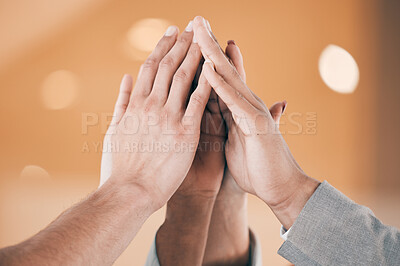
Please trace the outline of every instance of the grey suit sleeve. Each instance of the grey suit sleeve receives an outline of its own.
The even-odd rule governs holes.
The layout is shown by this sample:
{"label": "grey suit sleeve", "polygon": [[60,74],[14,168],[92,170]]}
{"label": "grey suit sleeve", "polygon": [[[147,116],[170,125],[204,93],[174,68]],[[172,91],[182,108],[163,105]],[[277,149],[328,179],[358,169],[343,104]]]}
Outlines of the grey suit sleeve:
{"label": "grey suit sleeve", "polygon": [[325,181],[317,189],[306,204],[299,216],[291,228],[286,240],[277,253],[296,265],[400,265],[400,232],[396,228],[384,225],[376,218],[370,209],[355,203]]}

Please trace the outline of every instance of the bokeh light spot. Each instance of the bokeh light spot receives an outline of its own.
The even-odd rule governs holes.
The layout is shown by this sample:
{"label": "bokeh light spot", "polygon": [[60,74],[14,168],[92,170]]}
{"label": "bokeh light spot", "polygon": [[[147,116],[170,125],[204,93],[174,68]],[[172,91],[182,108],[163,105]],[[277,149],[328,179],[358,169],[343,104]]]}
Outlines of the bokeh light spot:
{"label": "bokeh light spot", "polygon": [[20,177],[23,180],[29,181],[40,180],[49,180],[51,179],[49,174],[46,170],[41,167],[34,165],[26,165],[21,172]]}
{"label": "bokeh light spot", "polygon": [[351,54],[344,49],[336,45],[331,44],[326,47],[322,52],[319,59],[319,71],[322,79],[326,85],[334,91],[346,94],[354,92],[358,84],[359,80],[359,69],[357,64]]}
{"label": "bokeh light spot", "polygon": [[79,90],[79,79],[73,72],[66,70],[58,70],[49,74],[45,79],[42,85],[42,100],[45,107],[49,109],[56,110],[65,108],[73,104],[77,98]]}
{"label": "bokeh light spot", "polygon": [[152,18],[146,18],[148,19],[143,19],[135,23],[129,30],[127,34],[128,41],[130,45],[137,49],[141,51],[148,52],[152,51],[161,37],[162,37],[164,33],[170,24],[167,20]]}
{"label": "bokeh light spot", "polygon": [[124,55],[133,60],[142,62],[147,58],[158,42],[162,38],[167,28],[172,24],[168,21],[163,19],[155,18],[147,18],[138,21],[131,26],[120,43],[120,48]]}

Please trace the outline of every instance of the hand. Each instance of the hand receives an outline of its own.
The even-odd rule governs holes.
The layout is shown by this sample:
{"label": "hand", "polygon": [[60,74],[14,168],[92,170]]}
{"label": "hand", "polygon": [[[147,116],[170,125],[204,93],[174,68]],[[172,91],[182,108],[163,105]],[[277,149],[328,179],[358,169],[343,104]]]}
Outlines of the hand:
{"label": "hand", "polygon": [[[228,41],[228,44],[225,50],[225,53],[229,59],[231,63],[236,69],[241,79],[245,82],[246,80],[246,75],[243,62],[243,58],[239,48],[234,41]],[[243,194],[244,192],[236,183],[236,182],[229,179],[233,179],[232,175],[229,170],[229,167],[225,171],[223,183],[221,189],[224,193],[228,192],[229,195],[239,194]],[[280,119],[287,105],[286,101],[278,102],[271,106],[269,111],[278,129],[280,120]],[[231,115],[230,111],[225,104],[221,101],[221,111],[229,120]],[[255,95],[254,95],[258,101],[262,101]]]}
{"label": "hand", "polygon": [[[210,97],[204,112],[201,125],[201,132],[198,150],[197,151],[192,165],[185,179],[174,195],[171,200],[178,197],[182,199],[189,197],[206,198],[215,199],[220,188],[224,172],[225,164],[224,144],[227,137],[227,133],[224,121],[220,112],[219,101],[218,97],[214,91],[211,91]],[[199,82],[205,82],[204,86],[209,86],[208,82],[204,79]],[[202,65],[198,67],[201,71]]]}
{"label": "hand", "polygon": [[[247,199],[246,194],[237,184],[233,178],[228,168],[226,168],[221,187],[215,202],[209,229],[206,248],[204,256],[203,265],[247,265],[249,256],[249,230],[247,218]],[[225,53],[230,60],[231,64],[237,69],[240,76],[244,81],[246,77],[243,65],[243,59],[238,46],[232,41],[228,41]],[[281,115],[286,106],[286,102],[279,102],[270,107],[270,113],[278,127]]]}
{"label": "hand", "polygon": [[194,26],[195,37],[206,60],[203,69],[203,73],[218,95],[226,105],[222,110],[229,130],[225,153],[229,170],[240,187],[246,191],[256,195],[269,205],[283,225],[287,228],[291,226],[308,199],[315,190],[319,183],[306,175],[295,161],[273,120],[266,106],[247,86],[236,70],[229,62],[211,35],[202,17],[195,17]]}
{"label": "hand", "polygon": [[[202,265],[204,253],[207,239],[207,235],[214,203],[221,184],[225,166],[224,144],[227,136],[225,125],[220,110],[216,93],[212,91],[204,112],[201,125],[201,132],[199,144],[194,160],[186,177],[181,185],[168,202],[165,221],[157,232],[156,240],[157,254],[161,265]],[[198,84],[211,88],[204,77],[197,78],[201,72],[204,60],[199,66],[195,80],[193,82],[193,88]],[[197,49],[200,55],[200,50],[197,44],[191,44]]]}
{"label": "hand", "polygon": [[191,167],[199,140],[202,116],[210,94],[210,87],[204,82],[204,77],[199,77],[201,81],[186,105],[191,85],[201,58],[201,54],[198,47],[192,45],[193,31],[185,31],[178,37],[178,28],[170,27],[147,60],[141,67],[134,90],[131,96],[132,80],[129,76],[125,76],[122,82],[119,96],[116,105],[113,119],[104,142],[106,152],[103,156],[102,165],[102,184],[106,181],[122,185],[133,185],[143,191],[143,195],[149,202],[153,211],[163,206],[178,188]]}

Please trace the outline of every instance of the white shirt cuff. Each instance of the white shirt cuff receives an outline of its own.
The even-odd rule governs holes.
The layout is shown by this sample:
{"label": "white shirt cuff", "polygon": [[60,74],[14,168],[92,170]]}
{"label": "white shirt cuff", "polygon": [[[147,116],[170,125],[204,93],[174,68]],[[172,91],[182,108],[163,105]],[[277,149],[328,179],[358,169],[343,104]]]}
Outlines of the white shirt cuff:
{"label": "white shirt cuff", "polygon": [[[250,260],[248,265],[255,266],[262,266],[262,253],[260,244],[257,238],[253,232],[249,228],[250,246]],[[156,243],[155,238],[152,244],[146,261],[145,266],[160,266],[159,260],[158,259],[156,247]]]}
{"label": "white shirt cuff", "polygon": [[286,241],[289,233],[291,229],[290,227],[287,231],[283,226],[281,226],[280,233],[280,237],[285,241]]}

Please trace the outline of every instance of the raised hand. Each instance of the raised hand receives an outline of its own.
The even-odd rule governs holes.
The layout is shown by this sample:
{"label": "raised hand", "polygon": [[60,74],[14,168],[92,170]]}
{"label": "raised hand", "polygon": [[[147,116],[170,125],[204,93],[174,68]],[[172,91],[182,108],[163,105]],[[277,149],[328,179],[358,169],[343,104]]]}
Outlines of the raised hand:
{"label": "raised hand", "polygon": [[[203,265],[247,265],[249,256],[249,230],[247,218],[247,199],[246,194],[237,184],[230,173],[229,168],[226,168],[221,187],[214,205],[212,216],[209,229],[206,248],[203,263]],[[225,53],[237,70],[242,79],[245,81],[246,77],[243,65],[243,59],[239,48],[234,41],[228,41]],[[279,102],[270,107],[270,112],[277,126],[279,126],[279,121],[287,102]],[[223,112],[230,116],[226,109],[226,105],[220,104],[224,108]]]}
{"label": "raised hand", "polygon": [[271,208],[285,227],[290,227],[306,202],[319,183],[305,174],[296,162],[281,135],[269,111],[262,101],[249,89],[237,70],[230,63],[221,50],[217,42],[213,39],[207,24],[202,17],[196,17],[194,21],[194,32],[202,53],[206,60],[203,69],[203,74],[227,107],[222,109],[229,130],[225,153],[229,170],[239,186],[246,191],[256,195],[266,202]]}
{"label": "raised hand", "polygon": [[[165,221],[158,231],[156,239],[156,246],[158,258],[162,265],[201,265],[203,261],[203,257],[207,239],[207,235],[214,203],[220,188],[224,172],[225,164],[224,145],[227,135],[225,124],[221,114],[217,96],[212,90],[211,94],[204,112],[201,125],[201,132],[199,144],[194,160],[190,169],[182,184],[168,202]],[[209,86],[207,80],[202,76],[197,78],[201,72],[204,60],[198,67],[198,73],[193,83],[194,88],[198,83],[202,86]],[[197,44],[192,44],[199,52],[199,48]]]}
{"label": "raised hand", "polygon": [[197,45],[192,45],[193,32],[189,26],[178,38],[178,28],[170,27],[157,45],[155,49],[146,61],[141,67],[133,92],[131,94],[132,82],[130,76],[125,76],[121,84],[120,93],[117,102],[113,119],[104,142],[101,183],[110,182],[122,185],[130,185],[138,188],[153,210],[158,209],[168,201],[180,185],[191,167],[199,140],[203,112],[208,101],[211,89],[204,77],[200,77],[199,84],[188,100],[191,85],[201,58],[201,54]]}

